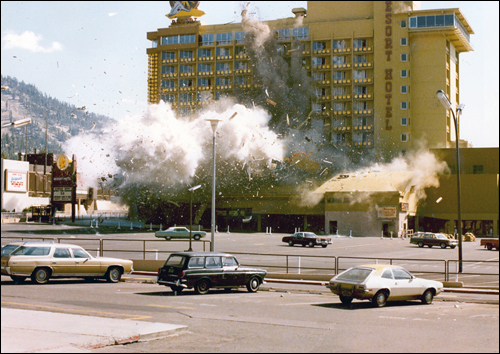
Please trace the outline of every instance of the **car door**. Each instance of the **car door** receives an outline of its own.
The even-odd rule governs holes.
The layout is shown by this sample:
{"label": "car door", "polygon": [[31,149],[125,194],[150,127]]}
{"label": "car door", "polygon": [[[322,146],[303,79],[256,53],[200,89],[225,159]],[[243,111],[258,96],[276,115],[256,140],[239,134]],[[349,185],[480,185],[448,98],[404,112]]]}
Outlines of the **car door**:
{"label": "car door", "polygon": [[75,271],[75,261],[72,257],[69,248],[55,248],[54,252],[50,261],[53,276],[72,276]]}
{"label": "car door", "polygon": [[102,266],[100,260],[95,258],[91,257],[87,252],[80,248],[71,248],[71,251],[75,260],[75,275],[84,276],[103,276],[106,271]]}
{"label": "car door", "polygon": [[400,268],[394,268],[393,271],[395,282],[395,292],[400,300],[409,299],[421,294],[421,287],[418,281],[415,281],[412,275],[404,269]]}
{"label": "car door", "polygon": [[223,278],[223,270],[220,256],[207,256],[205,262],[206,274],[210,279],[213,287],[224,285]]}
{"label": "car door", "polygon": [[238,263],[234,257],[222,257],[222,262],[223,272],[222,279],[223,285],[228,286],[237,286],[245,284],[245,273],[238,271]]}

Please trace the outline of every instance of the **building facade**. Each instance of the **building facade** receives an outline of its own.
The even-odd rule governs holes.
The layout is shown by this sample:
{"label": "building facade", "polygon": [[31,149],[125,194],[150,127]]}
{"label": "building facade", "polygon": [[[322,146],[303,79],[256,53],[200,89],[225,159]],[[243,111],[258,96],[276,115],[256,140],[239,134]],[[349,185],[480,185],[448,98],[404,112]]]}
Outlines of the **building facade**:
{"label": "building facade", "polygon": [[[444,90],[455,106],[460,102],[459,88],[460,54],[471,50],[470,37],[474,32],[459,9],[419,10],[419,1],[359,1],[355,3],[339,1],[308,1],[307,9],[299,8],[293,10],[294,17],[265,22],[281,56],[289,63],[296,57],[301,63],[302,69],[312,81],[314,94],[309,98],[310,119],[321,124],[327,144],[345,150],[369,153],[389,159],[423,145],[432,148],[454,147],[455,137],[453,119],[436,99],[436,91]],[[244,25],[240,23],[213,25],[203,25],[195,19],[185,17],[172,20],[171,26],[146,34],[153,46],[147,50],[149,63],[148,90],[148,101],[153,104],[162,101],[170,102],[179,114],[190,115],[225,96],[232,96],[236,90],[263,90],[261,84],[254,76],[254,60],[246,47]]]}

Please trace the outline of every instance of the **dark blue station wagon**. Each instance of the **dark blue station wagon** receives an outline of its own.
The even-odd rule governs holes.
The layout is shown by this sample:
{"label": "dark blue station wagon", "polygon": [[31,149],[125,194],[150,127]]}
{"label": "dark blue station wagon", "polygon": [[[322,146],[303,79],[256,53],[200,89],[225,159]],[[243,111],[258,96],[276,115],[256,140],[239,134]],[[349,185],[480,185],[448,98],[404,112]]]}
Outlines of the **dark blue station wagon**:
{"label": "dark blue station wagon", "polygon": [[249,292],[256,292],[263,282],[267,272],[266,270],[240,266],[238,262],[234,256],[226,253],[206,252],[177,252],[171,254],[165,263],[163,267],[158,270],[157,284],[162,285],[169,286],[173,291],[178,293],[185,289],[194,289],[197,294],[206,294],[212,288],[221,288],[229,290],[233,288],[241,287],[245,286]]}

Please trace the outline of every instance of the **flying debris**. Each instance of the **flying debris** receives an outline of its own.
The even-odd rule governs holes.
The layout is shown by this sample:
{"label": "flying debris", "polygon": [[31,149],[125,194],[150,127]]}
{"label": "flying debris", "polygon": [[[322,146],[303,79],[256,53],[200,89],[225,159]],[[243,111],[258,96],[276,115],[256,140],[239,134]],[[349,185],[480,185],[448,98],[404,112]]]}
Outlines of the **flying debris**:
{"label": "flying debris", "polygon": [[273,101],[268,98],[266,100],[267,103],[274,105],[272,106],[276,106],[277,104],[277,103]]}
{"label": "flying debris", "polygon": [[91,131],[95,128],[96,124],[96,122],[93,122],[93,125],[91,129],[89,130]]}
{"label": "flying debris", "polygon": [[117,14],[117,12],[112,12],[107,15],[111,17]]}

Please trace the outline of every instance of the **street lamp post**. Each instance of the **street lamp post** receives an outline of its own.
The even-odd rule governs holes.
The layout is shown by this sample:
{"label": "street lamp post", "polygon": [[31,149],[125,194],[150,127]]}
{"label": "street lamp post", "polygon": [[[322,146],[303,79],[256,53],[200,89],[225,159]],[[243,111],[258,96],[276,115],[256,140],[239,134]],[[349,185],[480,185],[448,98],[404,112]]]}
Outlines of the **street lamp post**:
{"label": "street lamp post", "polygon": [[214,248],[215,237],[215,229],[216,219],[215,206],[216,184],[216,132],[218,124],[221,120],[217,118],[205,119],[210,122],[213,133],[213,169],[212,192],[212,200],[211,231],[211,236],[210,251],[214,253],[215,247]]}
{"label": "street lamp post", "polygon": [[461,196],[460,173],[460,167],[459,144],[459,136],[458,119],[462,113],[463,109],[465,105],[460,103],[456,109],[456,114],[452,107],[452,103],[444,91],[438,90],[436,94],[439,100],[446,109],[451,111],[453,117],[455,128],[456,147],[457,179],[457,192],[458,214],[457,218],[458,226],[457,224],[458,240],[458,256],[459,268],[458,272],[462,273],[463,268],[462,253],[462,236],[461,213]]}
{"label": "street lamp post", "polygon": [[194,251],[192,249],[192,206],[193,192],[197,189],[201,187],[201,185],[197,185],[187,190],[190,192],[190,226],[189,231],[190,229],[189,242],[189,248],[186,252],[190,252]]}
{"label": "street lamp post", "polygon": [[31,118],[27,118],[19,120],[13,122],[2,125],[1,128],[9,128],[7,127],[14,128],[19,128],[24,126],[25,128],[25,135],[26,140],[25,151],[25,160],[27,157],[27,127],[30,123],[31,125]]}

